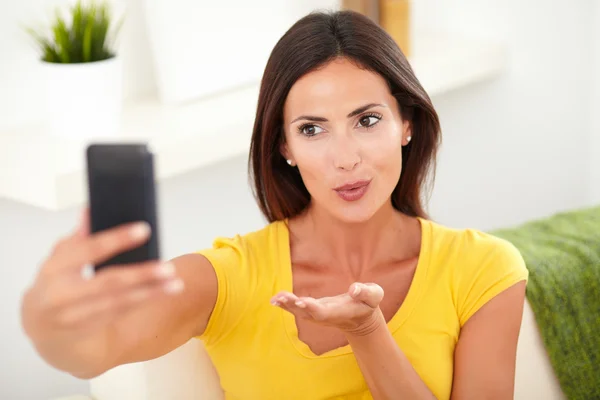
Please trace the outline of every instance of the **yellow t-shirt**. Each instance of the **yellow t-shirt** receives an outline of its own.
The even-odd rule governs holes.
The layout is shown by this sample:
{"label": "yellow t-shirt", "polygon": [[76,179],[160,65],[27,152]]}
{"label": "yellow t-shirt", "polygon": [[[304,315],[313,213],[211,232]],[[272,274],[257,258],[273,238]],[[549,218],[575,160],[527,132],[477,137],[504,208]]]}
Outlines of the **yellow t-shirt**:
{"label": "yellow t-shirt", "polygon": [[[234,400],[366,400],[372,398],[349,345],[317,356],[298,338],[294,315],[270,304],[271,297],[281,290],[292,291],[289,233],[285,222],[273,222],[262,229],[245,235],[215,240],[213,248],[200,251],[212,264],[216,272],[219,288],[216,304],[202,339],[219,375],[226,399]],[[528,272],[519,251],[509,242],[479,231],[451,229],[421,218],[422,232],[421,252],[412,283],[403,304],[387,325],[398,345],[438,400],[449,399],[451,391],[453,374],[453,356],[461,328],[476,311],[493,297],[517,282],[528,279]]]}

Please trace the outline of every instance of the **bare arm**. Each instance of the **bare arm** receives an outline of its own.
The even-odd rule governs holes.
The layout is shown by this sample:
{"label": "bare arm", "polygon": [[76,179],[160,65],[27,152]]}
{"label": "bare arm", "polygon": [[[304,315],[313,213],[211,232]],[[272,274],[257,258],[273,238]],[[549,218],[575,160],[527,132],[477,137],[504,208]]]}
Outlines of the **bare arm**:
{"label": "bare arm", "polygon": [[217,280],[213,269],[209,262],[204,256],[197,254],[188,254],[172,260],[176,269],[176,274],[184,281],[184,291],[173,295],[161,296],[134,310],[122,319],[116,321],[108,334],[108,341],[113,344],[108,350],[115,355],[114,361],[104,368],[108,369],[121,364],[153,359],[161,356],[184,344],[190,339],[203,333],[216,301],[217,291]]}
{"label": "bare arm", "polygon": [[[73,334],[38,336],[37,334],[31,335],[37,350],[44,359],[55,367],[83,379],[93,378],[118,365],[157,358],[173,350],[203,332],[216,300],[217,284],[213,269],[208,261],[202,255],[190,254],[173,259],[177,276],[184,282],[184,289],[176,294],[162,293],[155,293],[153,297],[120,314],[100,329],[94,329],[88,334],[84,331]],[[25,308],[28,299],[23,302]]]}
{"label": "bare arm", "polygon": [[[525,296],[525,282],[523,281],[504,291],[491,300],[473,315],[463,328],[455,351],[454,376],[452,395],[453,400],[471,399],[508,400],[513,398],[514,386],[516,352]],[[374,398],[378,400],[399,398],[418,399],[436,399],[418,375],[394,340],[386,326],[380,312],[368,334],[346,335]]]}
{"label": "bare arm", "polygon": [[[149,232],[136,231],[132,226],[124,226],[90,236],[85,224],[77,233],[60,241],[42,266],[36,280],[22,298],[22,323],[24,330],[43,359],[56,368],[81,378],[92,378],[120,364],[149,360],[164,355],[204,331],[217,297],[217,280],[210,262],[200,254],[185,255],[172,260],[173,267],[168,275],[160,262],[148,262],[136,265],[111,267],[101,270],[92,280],[85,280],[80,276],[81,266],[87,262],[94,263],[140,244],[146,240]],[[179,284],[179,290],[173,291],[173,284]]]}
{"label": "bare arm", "polygon": [[434,400],[435,397],[413,368],[408,359],[398,346],[388,329],[382,314],[379,311],[372,329],[366,334],[346,334],[348,341],[352,348],[362,373],[375,400],[389,400],[401,398],[412,399],[423,399]]}
{"label": "bare arm", "polygon": [[332,297],[325,297],[317,299],[310,297],[300,297],[288,292],[280,292],[273,297],[272,302],[293,314],[298,318],[305,318],[322,324],[340,328],[348,340],[363,376],[372,395],[375,400],[416,399],[436,399],[432,393],[414,369],[406,356],[398,346],[389,330],[379,305],[383,297],[383,290],[379,285],[372,283],[353,283],[347,293]]}
{"label": "bare arm", "polygon": [[525,298],[526,282],[521,281],[498,295],[481,308],[467,321],[462,329],[456,349],[454,366],[455,370],[452,394],[451,398],[455,400],[475,398],[485,400],[506,400],[513,399],[516,362],[516,354]]}

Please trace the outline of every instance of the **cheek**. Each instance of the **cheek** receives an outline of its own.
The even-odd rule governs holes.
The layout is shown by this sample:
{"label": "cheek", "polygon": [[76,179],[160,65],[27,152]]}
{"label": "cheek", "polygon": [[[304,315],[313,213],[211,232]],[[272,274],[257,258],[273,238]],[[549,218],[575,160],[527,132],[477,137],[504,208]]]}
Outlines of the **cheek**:
{"label": "cheek", "polygon": [[327,155],[325,146],[315,142],[310,142],[303,140],[292,140],[289,147],[293,149],[293,155],[300,171],[305,184],[309,189],[315,186],[317,182],[323,182],[327,169]]}
{"label": "cheek", "polygon": [[391,140],[390,140],[380,146],[377,150],[379,157],[380,162],[384,163],[391,167],[395,166],[397,167],[401,166],[402,158],[402,144],[400,138]]}
{"label": "cheek", "polygon": [[375,173],[382,188],[386,193],[395,187],[400,177],[402,166],[402,146],[401,135],[394,132],[381,138],[382,140],[375,143],[369,149],[369,153],[367,157],[368,163]]}
{"label": "cheek", "polygon": [[395,127],[389,127],[391,128],[379,133],[375,139],[367,142],[363,149],[366,159],[373,163],[374,166],[387,169],[389,168],[398,169],[401,165],[402,138],[401,131]]}

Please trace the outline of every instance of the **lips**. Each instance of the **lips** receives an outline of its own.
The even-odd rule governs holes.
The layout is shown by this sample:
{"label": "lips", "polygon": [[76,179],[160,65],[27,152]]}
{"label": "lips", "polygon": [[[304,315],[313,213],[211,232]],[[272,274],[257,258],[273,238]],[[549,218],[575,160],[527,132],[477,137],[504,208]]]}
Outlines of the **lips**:
{"label": "lips", "polygon": [[369,187],[370,180],[361,180],[342,185],[333,189],[338,195],[341,198],[346,201],[356,201],[363,197],[366,193]]}

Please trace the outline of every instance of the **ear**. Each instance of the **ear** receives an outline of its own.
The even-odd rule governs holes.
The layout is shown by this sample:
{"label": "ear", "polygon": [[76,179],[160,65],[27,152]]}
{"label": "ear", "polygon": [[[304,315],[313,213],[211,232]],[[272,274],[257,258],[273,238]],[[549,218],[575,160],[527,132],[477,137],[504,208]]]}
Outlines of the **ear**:
{"label": "ear", "polygon": [[288,146],[285,140],[282,140],[280,146],[279,150],[281,154],[286,160],[289,159],[289,151]]}
{"label": "ear", "polygon": [[412,138],[412,121],[406,119],[402,121],[402,145],[404,146],[408,145]]}
{"label": "ear", "polygon": [[288,163],[289,165],[294,166],[295,166],[295,162],[288,147],[287,143],[284,140],[280,146],[280,152],[281,154]]}

